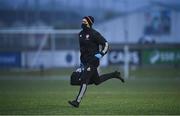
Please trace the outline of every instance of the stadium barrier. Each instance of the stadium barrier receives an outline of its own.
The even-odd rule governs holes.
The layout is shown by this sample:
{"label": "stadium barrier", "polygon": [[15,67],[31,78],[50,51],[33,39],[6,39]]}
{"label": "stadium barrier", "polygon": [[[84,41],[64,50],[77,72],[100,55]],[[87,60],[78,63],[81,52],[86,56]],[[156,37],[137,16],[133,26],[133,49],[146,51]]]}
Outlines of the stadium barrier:
{"label": "stadium barrier", "polygon": [[[38,68],[42,67],[47,68],[70,67],[75,67],[79,65],[80,64],[79,57],[79,53],[78,49],[76,49],[72,50],[72,49],[67,50],[61,49],[63,50],[57,50],[53,52],[50,50],[43,51],[38,54],[38,56],[36,56],[36,51],[24,51],[20,52],[14,51],[8,52],[10,51],[1,51],[0,54],[0,67],[1,69],[6,68]],[[177,44],[159,44],[147,45],[129,44],[129,56],[128,54],[129,60],[129,64],[135,66],[156,66],[171,65],[176,67],[180,65],[180,46]],[[113,44],[115,45],[110,45],[110,49],[108,53],[101,61],[101,65],[105,67],[105,66],[114,65],[124,65],[125,59],[125,52],[124,54],[123,48],[124,44]]]}

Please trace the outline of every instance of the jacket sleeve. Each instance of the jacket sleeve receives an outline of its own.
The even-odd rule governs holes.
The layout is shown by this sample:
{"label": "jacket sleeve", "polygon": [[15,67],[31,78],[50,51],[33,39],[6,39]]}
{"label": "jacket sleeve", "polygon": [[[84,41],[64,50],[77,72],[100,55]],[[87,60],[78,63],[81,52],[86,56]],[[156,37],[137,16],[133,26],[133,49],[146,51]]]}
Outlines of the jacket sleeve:
{"label": "jacket sleeve", "polygon": [[84,59],[81,54],[82,45],[81,44],[80,39],[81,31],[78,35],[79,37],[78,42],[79,40],[79,44],[80,56],[80,68],[82,64],[83,66],[85,63]]}
{"label": "jacket sleeve", "polygon": [[107,40],[98,32],[95,33],[95,38],[96,42],[102,46],[102,48],[100,52],[102,56],[103,54],[103,56],[107,53],[109,46]]}

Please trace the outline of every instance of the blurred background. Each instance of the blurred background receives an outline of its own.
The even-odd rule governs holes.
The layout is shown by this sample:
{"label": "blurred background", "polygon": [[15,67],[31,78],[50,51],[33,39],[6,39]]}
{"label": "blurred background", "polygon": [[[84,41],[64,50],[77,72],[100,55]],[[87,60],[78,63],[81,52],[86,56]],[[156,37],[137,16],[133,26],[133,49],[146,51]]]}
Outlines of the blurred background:
{"label": "blurred background", "polygon": [[[61,114],[65,115],[70,114],[91,114],[103,115],[136,114],[140,115],[165,114],[180,114],[180,61],[180,0],[0,0],[0,114],[41,114]],[[98,86],[90,86],[83,100],[82,104],[78,110],[71,108],[67,102],[69,100],[73,100],[77,94],[79,86],[70,86],[70,74],[78,68],[80,63],[79,58],[80,54],[79,49],[78,34],[80,31],[82,17],[92,15],[96,19],[93,27],[103,35],[109,43],[110,47],[109,52],[101,60],[101,64],[99,70],[100,74],[119,70],[122,74],[126,81],[123,85],[118,79],[113,79]]]}
{"label": "blurred background", "polygon": [[0,66],[1,74],[5,71],[20,71],[49,70],[53,69],[54,70],[58,69],[58,71],[65,69],[63,68],[71,69],[79,66],[79,54],[78,33],[80,30],[81,20],[83,16],[92,15],[95,19],[94,28],[98,30],[108,41],[110,44],[110,52],[101,60],[101,66],[107,69],[110,67],[117,67],[123,70],[127,77],[129,71],[133,70],[150,68],[151,69],[157,68],[162,69],[162,68],[179,69],[180,61],[180,1],[178,0],[97,0],[22,0],[0,0]]}

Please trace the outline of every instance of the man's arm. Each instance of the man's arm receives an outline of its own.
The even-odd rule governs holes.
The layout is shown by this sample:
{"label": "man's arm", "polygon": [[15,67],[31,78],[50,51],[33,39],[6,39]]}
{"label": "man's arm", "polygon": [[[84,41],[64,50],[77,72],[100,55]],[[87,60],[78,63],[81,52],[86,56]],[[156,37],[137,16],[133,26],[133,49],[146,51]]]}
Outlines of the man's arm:
{"label": "man's arm", "polygon": [[107,52],[109,47],[108,43],[104,37],[99,33],[97,32],[95,36],[96,36],[95,39],[96,37],[96,42],[102,46],[102,48],[100,52],[99,53],[99,54],[94,55],[98,58],[100,58],[104,56]]}

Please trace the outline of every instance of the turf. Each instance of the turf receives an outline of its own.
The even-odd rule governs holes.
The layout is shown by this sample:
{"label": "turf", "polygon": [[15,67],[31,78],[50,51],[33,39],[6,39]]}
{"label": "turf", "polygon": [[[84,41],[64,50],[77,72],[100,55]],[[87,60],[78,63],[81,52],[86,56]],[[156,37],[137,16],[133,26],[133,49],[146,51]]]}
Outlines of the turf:
{"label": "turf", "polygon": [[18,114],[24,115],[27,114],[37,114],[46,115],[44,114],[57,115],[61,114],[65,115],[74,114],[86,115],[97,114],[97,115],[104,114],[109,115],[130,114],[158,114],[156,115],[164,114],[180,114],[180,78],[133,78],[126,80],[126,84],[123,84],[118,80],[113,79],[99,86],[92,85],[88,87],[88,89],[79,108],[74,108],[70,106],[67,102],[68,100],[72,100],[77,94],[79,87],[69,85],[68,77],[59,77],[52,78],[46,77],[27,77],[30,79],[23,78],[3,79],[0,80],[0,115],[7,114],[11,115]]}

